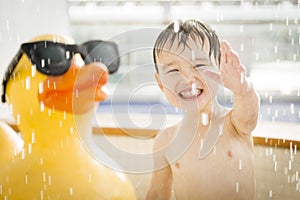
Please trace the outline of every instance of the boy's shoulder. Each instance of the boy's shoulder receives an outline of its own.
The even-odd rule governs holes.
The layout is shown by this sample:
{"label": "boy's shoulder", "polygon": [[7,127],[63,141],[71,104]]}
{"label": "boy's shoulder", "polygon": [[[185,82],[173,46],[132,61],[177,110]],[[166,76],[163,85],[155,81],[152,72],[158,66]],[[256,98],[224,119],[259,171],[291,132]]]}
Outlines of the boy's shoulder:
{"label": "boy's shoulder", "polygon": [[154,144],[154,148],[156,149],[161,148],[169,144],[173,140],[177,133],[180,125],[180,123],[173,125],[159,130],[155,138]]}

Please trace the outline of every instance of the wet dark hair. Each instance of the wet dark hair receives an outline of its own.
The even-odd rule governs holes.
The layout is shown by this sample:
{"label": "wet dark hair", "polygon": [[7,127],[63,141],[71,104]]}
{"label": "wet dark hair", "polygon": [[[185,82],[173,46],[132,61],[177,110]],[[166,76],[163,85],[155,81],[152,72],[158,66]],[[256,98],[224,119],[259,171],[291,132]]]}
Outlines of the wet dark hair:
{"label": "wet dark hair", "polygon": [[[169,25],[161,32],[156,40],[153,50],[153,57],[156,71],[159,73],[156,61],[156,58],[161,51],[163,51],[166,46],[166,44],[169,40],[169,46],[166,48],[171,48],[173,45],[175,40],[178,39],[178,49],[182,44],[184,48],[186,47],[190,48],[187,43],[188,38],[190,38],[201,43],[203,49],[206,37],[209,43],[209,59],[213,53],[213,55],[216,61],[218,66],[220,65],[220,59],[221,55],[220,50],[220,43],[219,38],[215,31],[207,24],[198,21],[193,19],[184,21],[180,20],[174,22]],[[178,23],[178,31],[174,31],[175,23]]]}

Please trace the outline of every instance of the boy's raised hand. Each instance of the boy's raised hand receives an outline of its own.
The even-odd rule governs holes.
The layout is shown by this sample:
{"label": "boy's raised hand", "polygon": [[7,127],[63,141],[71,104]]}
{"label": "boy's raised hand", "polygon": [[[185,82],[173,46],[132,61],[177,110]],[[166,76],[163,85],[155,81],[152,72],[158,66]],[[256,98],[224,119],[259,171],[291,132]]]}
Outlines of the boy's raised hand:
{"label": "boy's raised hand", "polygon": [[233,51],[231,47],[227,41],[222,41],[221,44],[221,62],[220,67],[221,75],[221,79],[225,87],[231,90],[234,94],[238,95],[242,95],[246,93],[248,91],[250,84],[246,77],[246,71],[245,67],[241,64],[238,56],[236,52]]}

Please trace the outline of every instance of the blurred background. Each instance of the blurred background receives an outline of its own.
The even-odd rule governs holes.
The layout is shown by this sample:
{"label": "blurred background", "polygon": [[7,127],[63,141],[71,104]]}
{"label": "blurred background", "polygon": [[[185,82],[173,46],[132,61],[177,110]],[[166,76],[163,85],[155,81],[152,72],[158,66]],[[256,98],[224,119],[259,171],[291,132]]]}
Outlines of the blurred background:
{"label": "blurred background", "polygon": [[[166,25],[175,20],[193,18],[210,24],[217,32],[221,39],[227,40],[239,55],[242,62],[247,69],[247,74],[251,79],[261,98],[260,120],[257,128],[253,133],[256,138],[264,138],[255,143],[255,164],[257,176],[258,199],[295,199],[300,198],[300,184],[299,171],[300,167],[298,146],[300,139],[300,0],[217,0],[207,1],[203,0],[185,1],[111,1],[89,0],[0,0],[0,72],[1,76],[22,43],[37,35],[48,33],[62,34],[74,39],[79,44],[91,39],[111,40],[117,43],[119,47],[121,63],[119,71],[109,76],[109,82],[106,87],[109,95],[106,101],[102,102],[97,110],[98,114],[114,113],[116,118],[121,113],[127,113],[147,114],[146,119],[138,115],[129,119],[120,118],[116,127],[134,126],[155,129],[161,127],[149,126],[149,112],[152,123],[161,126],[159,114],[181,115],[180,111],[174,108],[167,103],[157,85],[154,76],[154,69],[152,57],[152,49],[156,36]],[[142,141],[130,141],[117,139],[117,143],[125,148],[141,152],[152,151],[152,140],[145,145],[146,140]],[[149,174],[145,177],[131,176],[141,200],[145,195],[149,180]],[[231,93],[225,90],[221,94],[221,103],[231,106],[232,98]],[[0,119],[7,119],[11,117],[5,104],[0,104]],[[108,126],[101,123],[108,115],[100,116],[98,123],[102,126]],[[134,124],[137,117],[142,124]],[[280,142],[282,148],[277,148]],[[272,138],[277,140],[268,140]]]}
{"label": "blurred background", "polygon": [[[298,0],[268,0],[182,1],[111,1],[89,0],[57,0],[49,1],[27,0],[0,1],[0,71],[2,75],[6,67],[22,43],[39,34],[48,33],[57,33],[69,36],[78,44],[90,39],[112,40],[118,43],[121,56],[121,65],[119,71],[111,76],[107,88],[110,94],[105,104],[113,101],[118,104],[139,103],[152,105],[158,102],[168,105],[155,83],[152,55],[152,47],[158,32],[169,23],[177,19],[183,19],[193,18],[210,24],[217,32],[221,39],[227,40],[238,53],[262,99],[261,117],[263,120],[300,122],[299,102],[300,96],[300,38],[300,4]],[[176,112],[176,110],[168,109],[168,112]],[[118,86],[118,90],[114,89]]]}

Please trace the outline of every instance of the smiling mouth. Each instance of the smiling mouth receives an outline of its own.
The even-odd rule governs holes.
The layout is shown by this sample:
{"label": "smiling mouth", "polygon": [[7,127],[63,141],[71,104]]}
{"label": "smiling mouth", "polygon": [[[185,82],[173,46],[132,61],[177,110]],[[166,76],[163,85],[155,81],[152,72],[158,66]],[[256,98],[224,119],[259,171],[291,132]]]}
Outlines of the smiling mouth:
{"label": "smiling mouth", "polygon": [[191,89],[187,89],[182,91],[178,93],[178,96],[186,100],[191,100],[197,98],[203,93],[203,89],[197,88],[192,89],[191,87]]}

